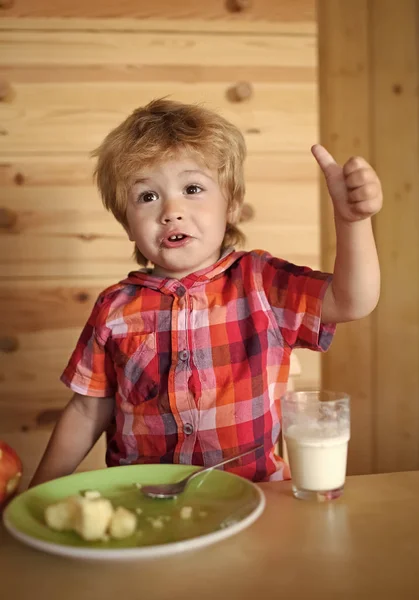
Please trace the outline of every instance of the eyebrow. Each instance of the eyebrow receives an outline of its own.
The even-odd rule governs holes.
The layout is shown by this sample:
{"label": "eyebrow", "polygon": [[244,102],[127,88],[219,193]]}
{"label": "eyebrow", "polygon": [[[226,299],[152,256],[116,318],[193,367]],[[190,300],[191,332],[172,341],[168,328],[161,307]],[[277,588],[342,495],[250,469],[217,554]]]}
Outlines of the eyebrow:
{"label": "eyebrow", "polygon": [[[178,174],[179,176],[185,174],[200,174],[207,178],[212,180],[213,179],[210,174],[208,174],[201,170],[195,169],[188,169],[183,171]],[[139,183],[146,183],[152,179],[152,178],[148,177],[144,177],[142,178],[138,178],[134,181],[134,185],[135,185]]]}
{"label": "eyebrow", "polygon": [[192,169],[190,170],[186,170],[182,171],[179,175],[181,175],[185,173],[190,174],[201,174],[208,178],[212,179],[211,175],[207,173],[204,171],[196,169]]}

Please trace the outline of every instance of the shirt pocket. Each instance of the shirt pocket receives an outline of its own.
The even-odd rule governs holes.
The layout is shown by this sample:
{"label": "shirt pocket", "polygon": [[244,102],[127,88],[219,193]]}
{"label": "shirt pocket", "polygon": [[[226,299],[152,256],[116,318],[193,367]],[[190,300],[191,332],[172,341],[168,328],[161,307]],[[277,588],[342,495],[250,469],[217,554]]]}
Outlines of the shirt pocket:
{"label": "shirt pocket", "polygon": [[121,401],[125,406],[124,410],[131,411],[137,404],[158,398],[159,392],[159,365],[156,338],[156,333],[131,334],[127,336],[113,338],[113,349],[115,369],[117,374],[118,388]]}

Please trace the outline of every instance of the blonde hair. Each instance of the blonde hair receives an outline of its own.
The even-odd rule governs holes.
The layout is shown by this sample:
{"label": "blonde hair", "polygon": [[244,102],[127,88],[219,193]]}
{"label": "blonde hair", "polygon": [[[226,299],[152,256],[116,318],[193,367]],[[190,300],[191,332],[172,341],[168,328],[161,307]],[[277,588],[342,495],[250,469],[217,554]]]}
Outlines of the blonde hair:
{"label": "blonde hair", "polygon": [[[218,171],[219,183],[227,198],[229,210],[239,213],[243,203],[245,188],[243,169],[243,164],[246,154],[245,142],[242,134],[235,126],[219,115],[198,105],[189,105],[163,98],[154,100],[145,106],[137,109],[124,121],[107,135],[103,142],[91,155],[98,158],[94,174],[104,205],[124,227],[127,227],[126,211],[129,191],[140,169],[168,159],[180,153],[191,154]],[[234,223],[227,223],[222,248],[244,243],[244,235]],[[135,257],[139,265],[147,264],[147,260],[135,247]]]}

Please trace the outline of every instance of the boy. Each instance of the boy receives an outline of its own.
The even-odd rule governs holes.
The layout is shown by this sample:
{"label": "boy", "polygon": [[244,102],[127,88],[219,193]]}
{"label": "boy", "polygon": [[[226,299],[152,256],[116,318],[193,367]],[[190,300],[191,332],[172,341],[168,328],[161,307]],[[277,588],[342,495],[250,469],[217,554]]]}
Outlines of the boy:
{"label": "boy", "polygon": [[289,478],[287,466],[273,451],[280,432],[279,398],[286,389],[291,351],[297,346],[325,352],[331,342],[336,323],[362,318],[373,310],[379,298],[379,267],[370,218],[381,209],[382,199],[380,180],[363,158],[352,158],[341,168],[321,145],[311,149],[326,178],[335,213],[337,252],[333,276],[296,266],[262,251],[238,252],[231,247],[243,240],[237,225],[244,196],[243,165],[246,144],[239,130],[218,115],[202,108],[162,99],[140,108],[109,134],[97,151],[96,179],[105,205],[123,226],[130,240],[134,242],[137,262],[144,267],[100,294],[61,380],[75,392],[58,422],[31,485],[72,473],[105,429],[108,440],[106,458],[108,466],[142,463],[178,463],[208,466],[261,443],[264,448],[227,469],[255,481]]}

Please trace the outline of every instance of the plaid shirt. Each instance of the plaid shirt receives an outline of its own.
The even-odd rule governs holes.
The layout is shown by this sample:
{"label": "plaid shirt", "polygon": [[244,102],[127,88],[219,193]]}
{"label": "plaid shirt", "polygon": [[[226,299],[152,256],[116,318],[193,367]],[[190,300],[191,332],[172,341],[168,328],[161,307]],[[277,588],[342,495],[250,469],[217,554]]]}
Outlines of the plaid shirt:
{"label": "plaid shirt", "polygon": [[264,444],[264,449],[225,468],[254,481],[290,478],[288,467],[273,451],[280,432],[280,397],[287,388],[291,352],[296,346],[325,351],[331,343],[335,326],[321,325],[322,300],[330,279],[329,275],[293,265],[261,251],[237,252],[229,250],[216,264],[178,280],[156,277],[142,270],[130,273],[128,278],[101,292],[61,379],[74,391],[87,396],[115,396],[115,419],[108,431],[107,466],[143,463],[177,463],[209,466],[255,445]]}

